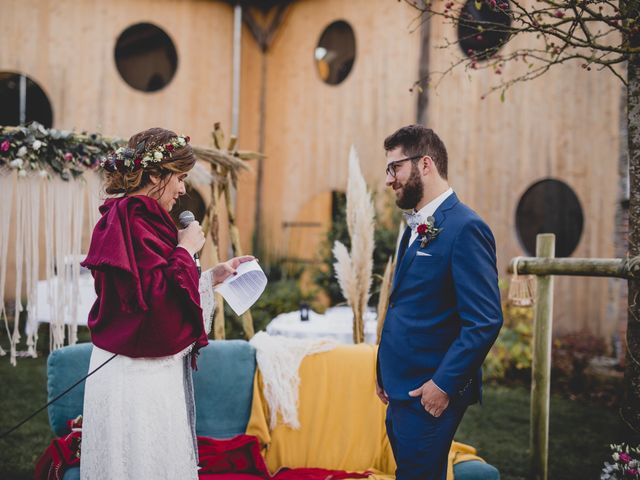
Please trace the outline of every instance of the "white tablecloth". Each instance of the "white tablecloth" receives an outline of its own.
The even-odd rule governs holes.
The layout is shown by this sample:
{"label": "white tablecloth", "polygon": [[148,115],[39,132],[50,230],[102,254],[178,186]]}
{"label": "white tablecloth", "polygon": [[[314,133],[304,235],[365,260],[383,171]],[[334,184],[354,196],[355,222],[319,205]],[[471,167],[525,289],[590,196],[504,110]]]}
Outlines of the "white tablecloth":
{"label": "white tablecloth", "polygon": [[[309,310],[309,321],[300,321],[300,310],[281,314],[274,318],[266,327],[267,333],[271,335],[280,335],[295,338],[325,338],[334,339],[342,343],[353,344],[353,316],[351,307],[330,307],[323,315]],[[368,310],[365,314],[365,343],[375,344],[377,327],[376,312]]]}

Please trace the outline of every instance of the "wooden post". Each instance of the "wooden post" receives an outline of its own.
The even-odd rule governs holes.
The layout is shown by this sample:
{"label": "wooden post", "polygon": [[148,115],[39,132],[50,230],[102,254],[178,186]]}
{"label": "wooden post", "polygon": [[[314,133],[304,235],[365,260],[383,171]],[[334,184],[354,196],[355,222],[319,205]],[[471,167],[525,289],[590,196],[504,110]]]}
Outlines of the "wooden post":
{"label": "wooden post", "polygon": [[[550,377],[552,333],[553,299],[553,276],[545,275],[537,277],[537,289],[534,316],[532,376],[530,429],[531,475],[531,480],[548,480],[548,449]],[[536,256],[540,258],[553,258],[555,254],[555,234],[538,234],[536,245]]]}
{"label": "wooden post", "polygon": [[[239,231],[236,222],[235,206],[231,197],[231,188],[235,188],[229,174],[227,174],[227,181],[224,190],[224,196],[227,209],[230,235],[232,247],[235,256],[240,256],[243,254],[240,240]],[[255,334],[252,316],[250,310],[248,310],[241,315],[242,326],[247,339],[251,339]]]}

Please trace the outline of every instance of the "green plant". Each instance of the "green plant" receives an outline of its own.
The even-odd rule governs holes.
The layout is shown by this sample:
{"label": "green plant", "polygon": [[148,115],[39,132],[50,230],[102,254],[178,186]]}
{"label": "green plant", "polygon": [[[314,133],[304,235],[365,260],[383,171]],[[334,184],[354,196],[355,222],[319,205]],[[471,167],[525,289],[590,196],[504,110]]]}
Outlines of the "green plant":
{"label": "green plant", "polygon": [[504,324],[496,341],[489,353],[484,364],[484,374],[487,379],[498,381],[527,378],[530,374],[532,359],[532,339],[533,309],[529,307],[515,307],[508,304],[503,304],[503,310]]}

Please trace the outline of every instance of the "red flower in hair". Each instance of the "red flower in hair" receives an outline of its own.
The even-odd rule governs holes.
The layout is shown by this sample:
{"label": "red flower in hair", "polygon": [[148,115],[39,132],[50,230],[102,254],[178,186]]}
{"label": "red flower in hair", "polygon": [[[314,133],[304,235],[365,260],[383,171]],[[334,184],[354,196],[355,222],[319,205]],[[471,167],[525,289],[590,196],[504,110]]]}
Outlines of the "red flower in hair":
{"label": "red flower in hair", "polygon": [[167,144],[166,143],[165,148],[168,152],[172,152],[174,150],[174,146],[171,144]]}
{"label": "red flower in hair", "polygon": [[136,169],[141,166],[141,161],[142,161],[140,157],[136,157],[134,160],[134,165]]}

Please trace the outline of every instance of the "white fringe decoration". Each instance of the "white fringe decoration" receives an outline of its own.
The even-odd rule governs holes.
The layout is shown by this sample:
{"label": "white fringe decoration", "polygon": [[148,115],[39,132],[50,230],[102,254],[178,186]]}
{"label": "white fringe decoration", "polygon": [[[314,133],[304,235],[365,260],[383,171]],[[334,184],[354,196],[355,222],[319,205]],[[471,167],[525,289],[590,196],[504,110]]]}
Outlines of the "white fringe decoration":
{"label": "white fringe decoration", "polygon": [[[29,320],[37,318],[37,284],[39,279],[40,239],[40,219],[41,193],[43,185],[43,181],[39,174],[33,172],[24,180],[27,192],[26,199],[27,214],[28,220],[26,220],[25,241],[26,252],[25,263],[26,266],[27,310]],[[33,358],[37,358],[37,351],[36,346],[38,337],[36,328],[32,333],[27,336],[27,354]],[[23,179],[18,182],[22,183]]]}
{"label": "white fringe decoration", "polygon": [[299,368],[302,361],[305,356],[331,350],[337,346],[337,342],[330,340],[297,339],[277,336],[271,336],[261,331],[252,337],[250,343],[256,350],[256,361],[262,375],[264,386],[263,390],[270,412],[270,429],[277,427],[279,414],[283,424],[295,429],[300,429],[300,424],[298,415],[300,378],[299,375]]}
{"label": "white fringe decoration", "polygon": [[[4,168],[0,168],[0,225],[3,225],[0,229],[0,292],[1,296],[0,305],[0,317],[3,317],[6,330],[10,343],[12,343],[5,303],[4,298],[8,260],[9,230],[12,208],[14,185],[16,175],[11,170]],[[6,351],[0,347],[0,355],[6,355]]]}
{"label": "white fringe decoration", "polygon": [[372,280],[374,240],[374,221],[375,211],[361,171],[356,150],[352,145],[349,156],[349,172],[347,190],[346,220],[351,240],[351,255],[347,252],[345,247],[339,242],[335,243],[333,251],[336,257],[335,270],[343,295],[354,312],[354,343],[360,343],[364,341],[364,314],[370,296],[369,292]]}

